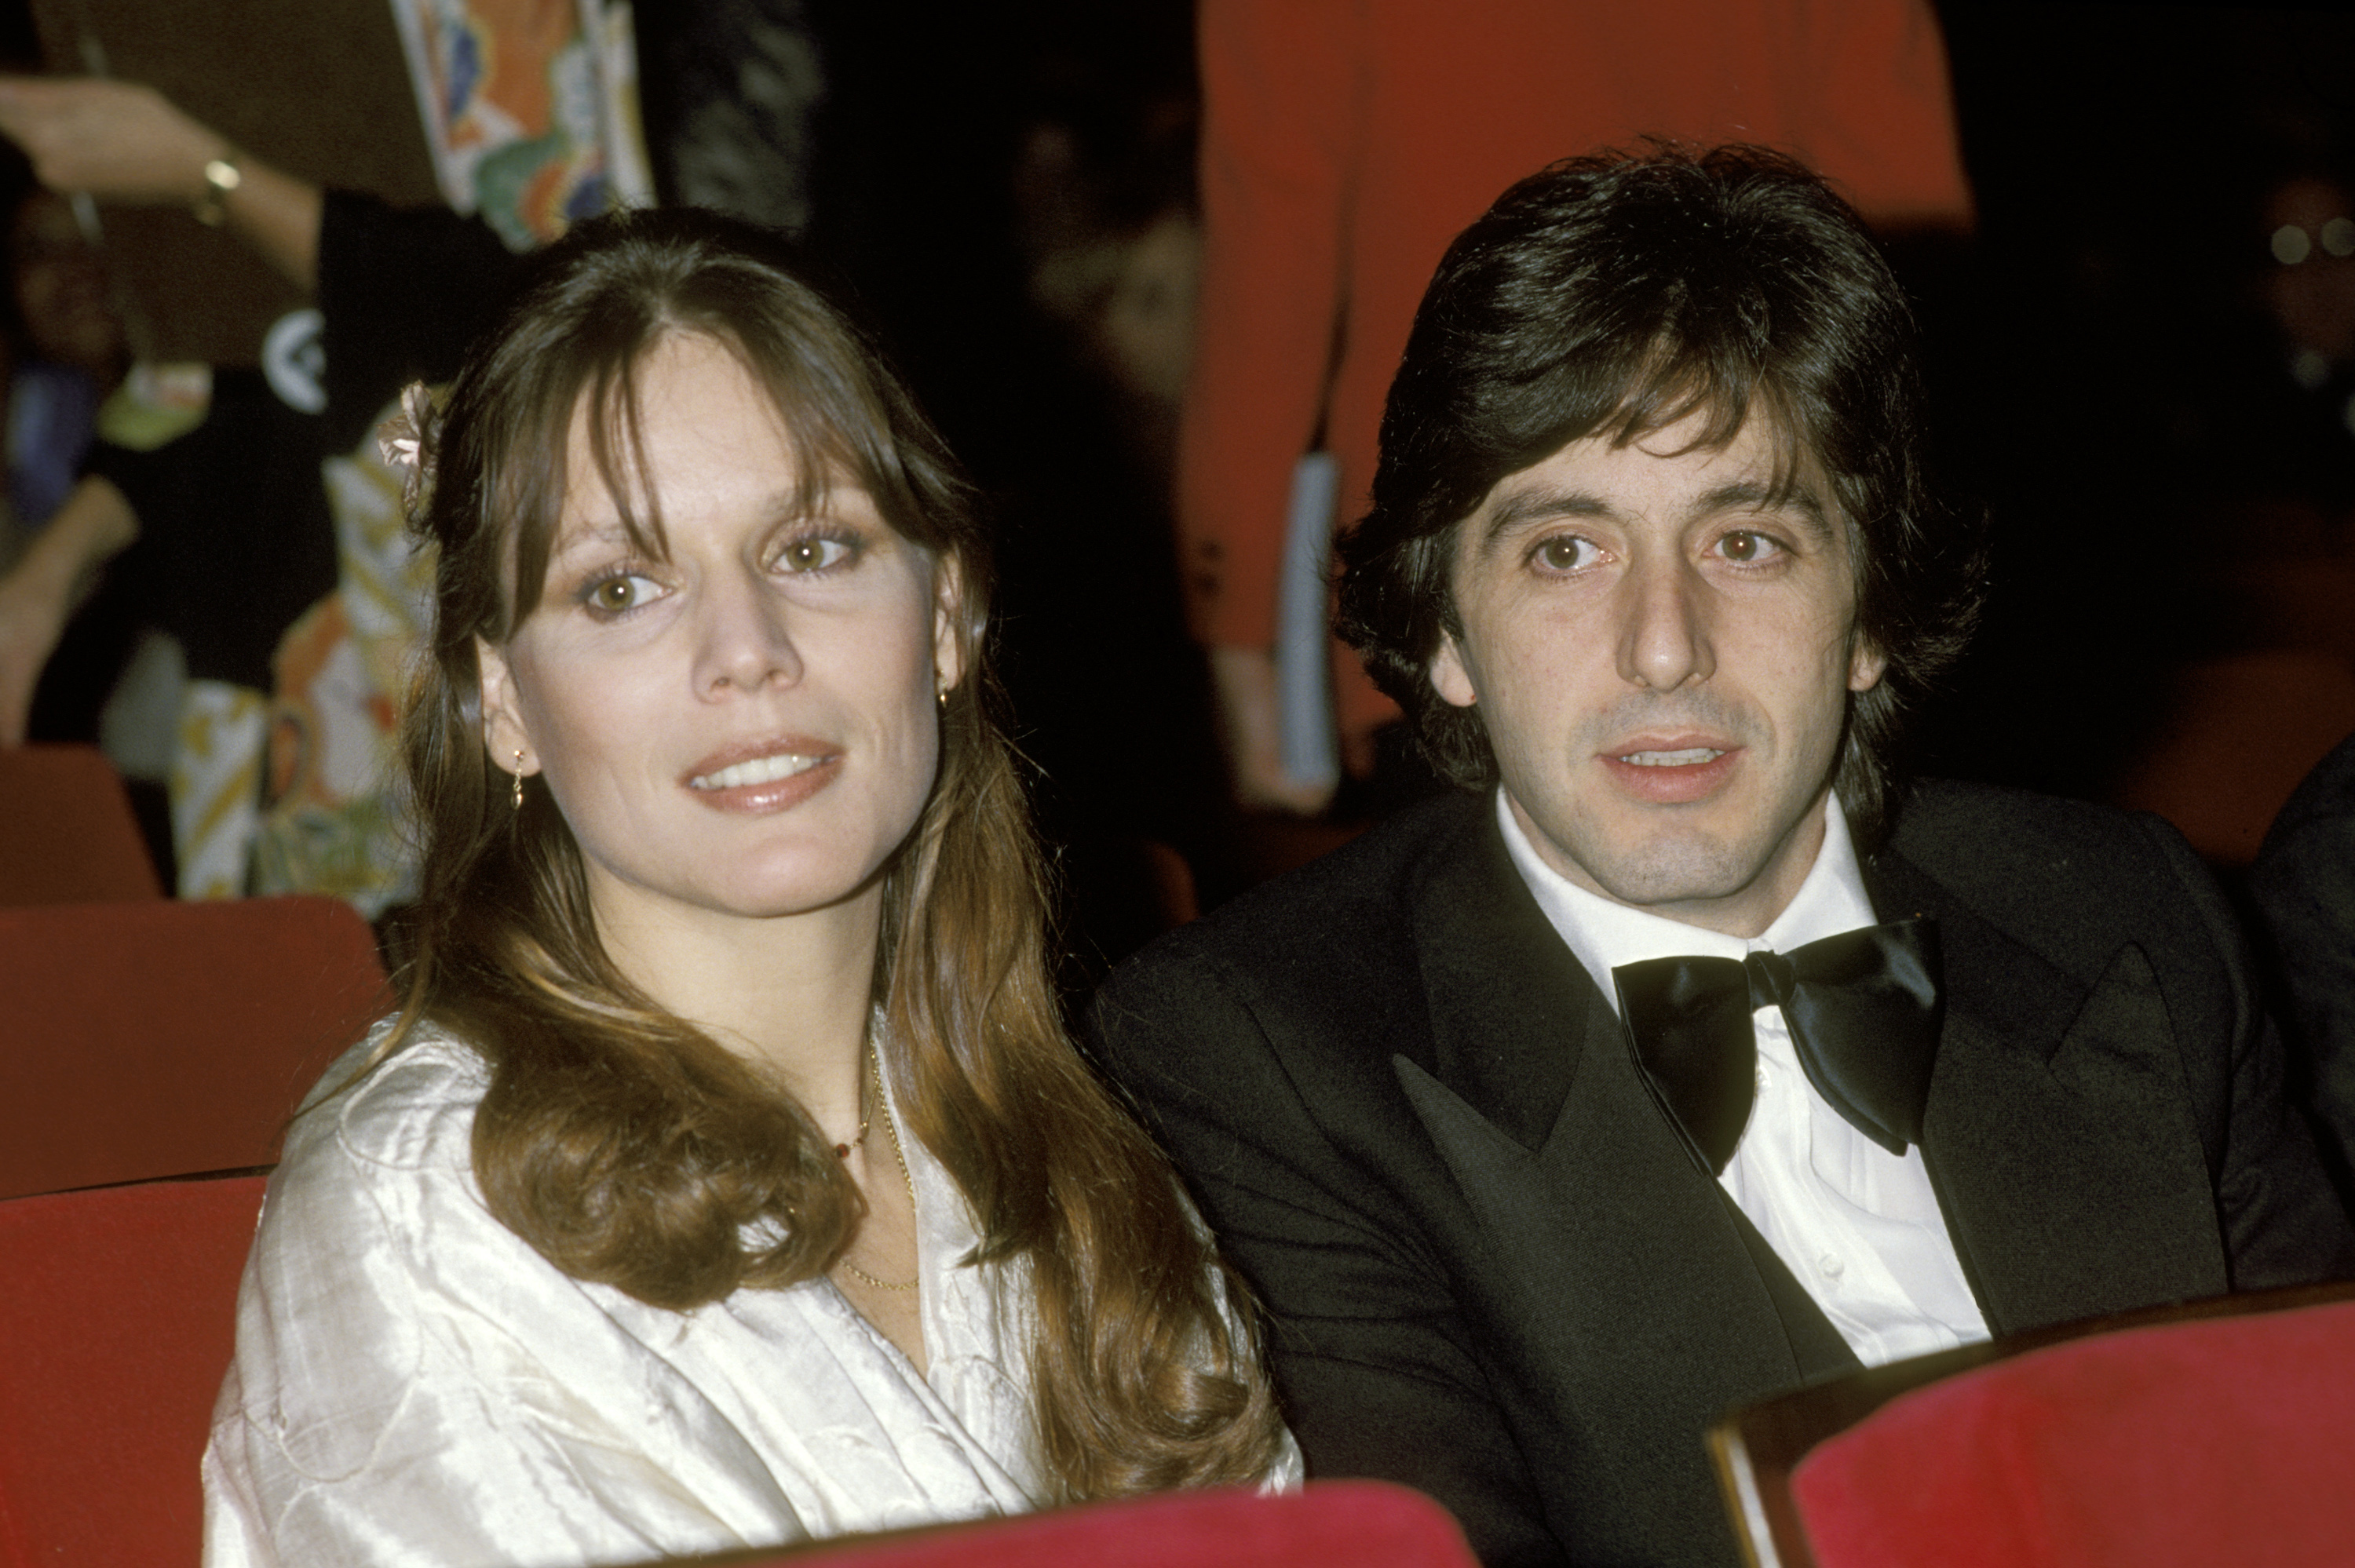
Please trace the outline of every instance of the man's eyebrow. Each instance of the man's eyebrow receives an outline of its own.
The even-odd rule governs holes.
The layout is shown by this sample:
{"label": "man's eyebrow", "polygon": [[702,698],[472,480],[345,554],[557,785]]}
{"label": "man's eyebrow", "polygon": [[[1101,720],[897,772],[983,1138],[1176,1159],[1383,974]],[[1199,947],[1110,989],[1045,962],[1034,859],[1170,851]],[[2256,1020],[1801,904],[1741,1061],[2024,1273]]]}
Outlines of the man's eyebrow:
{"label": "man's eyebrow", "polygon": [[1714,487],[1700,497],[1691,514],[1703,517],[1728,511],[1753,510],[1795,514],[1819,539],[1828,537],[1832,531],[1828,511],[1811,489],[1803,483],[1773,484],[1748,478]]}
{"label": "man's eyebrow", "polygon": [[1487,523],[1482,540],[1484,546],[1492,546],[1508,532],[1532,524],[1569,517],[1614,516],[1614,509],[1602,498],[1588,492],[1540,487],[1511,493],[1498,502]]}
{"label": "man's eyebrow", "polygon": [[[1741,509],[1791,514],[1819,539],[1830,537],[1832,527],[1829,512],[1811,488],[1800,482],[1778,484],[1746,477],[1714,487],[1700,496],[1689,514],[1700,518]],[[1603,497],[1585,491],[1540,486],[1507,495],[1497,503],[1482,534],[1482,546],[1487,548],[1516,529],[1564,518],[1616,516],[1616,509]]]}

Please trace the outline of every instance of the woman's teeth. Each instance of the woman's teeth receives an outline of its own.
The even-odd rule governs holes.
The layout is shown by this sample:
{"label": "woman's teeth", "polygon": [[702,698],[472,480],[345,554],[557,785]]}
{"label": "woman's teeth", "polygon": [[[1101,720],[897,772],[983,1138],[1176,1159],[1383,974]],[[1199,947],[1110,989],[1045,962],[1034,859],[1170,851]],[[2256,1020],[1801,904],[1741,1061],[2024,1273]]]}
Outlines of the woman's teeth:
{"label": "woman's teeth", "polygon": [[796,775],[818,765],[824,758],[790,754],[781,754],[736,764],[710,774],[690,779],[690,788],[705,790],[718,790],[772,782]]}
{"label": "woman's teeth", "polygon": [[1709,762],[1722,755],[1723,751],[1704,747],[1697,747],[1673,751],[1646,751],[1628,754],[1619,758],[1622,762],[1641,767],[1668,767],[1686,766]]}

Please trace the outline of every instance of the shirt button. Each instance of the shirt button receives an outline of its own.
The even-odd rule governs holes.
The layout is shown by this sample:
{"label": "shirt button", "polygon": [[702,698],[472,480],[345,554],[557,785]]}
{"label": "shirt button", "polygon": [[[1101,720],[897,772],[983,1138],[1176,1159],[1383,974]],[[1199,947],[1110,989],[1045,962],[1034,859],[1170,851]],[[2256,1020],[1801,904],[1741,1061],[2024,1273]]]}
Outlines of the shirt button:
{"label": "shirt button", "polygon": [[1767,1081],[1767,1075],[1764,1068],[1761,1066],[1754,1071],[1754,1089],[1762,1092],[1766,1088]]}
{"label": "shirt button", "polygon": [[1843,1275],[1845,1266],[1843,1261],[1836,1255],[1827,1253],[1818,1259],[1818,1268],[1826,1277],[1836,1280]]}

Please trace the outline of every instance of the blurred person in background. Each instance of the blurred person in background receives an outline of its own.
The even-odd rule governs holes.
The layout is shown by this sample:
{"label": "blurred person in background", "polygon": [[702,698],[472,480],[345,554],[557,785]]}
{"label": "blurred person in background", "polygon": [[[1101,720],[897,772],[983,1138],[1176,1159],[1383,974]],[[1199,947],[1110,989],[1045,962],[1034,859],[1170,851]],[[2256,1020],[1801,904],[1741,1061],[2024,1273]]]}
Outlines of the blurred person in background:
{"label": "blurred person in background", "polygon": [[2243,161],[2229,189],[2241,199],[2211,202],[2229,243],[2208,242],[2193,254],[2210,266],[2165,340],[2175,350],[2162,388],[2172,398],[2170,436],[2192,466],[2187,477],[2207,499],[2233,510],[2236,554],[2311,550],[2319,537],[2335,535],[2355,510],[2355,195],[2325,150],[2292,146]]}
{"label": "blurred person in background", "polygon": [[[320,458],[355,443],[407,379],[446,376],[511,259],[489,227],[439,208],[400,213],[359,194],[325,190],[242,153],[146,86],[119,80],[0,79],[0,129],[24,149],[44,187],[122,203],[184,206],[208,213],[323,307],[325,356],[324,419],[288,408],[257,373],[213,373],[206,418],[186,439],[147,450],[101,446],[37,551],[0,583],[0,745],[21,738],[35,686],[75,601],[100,568],[156,527],[152,611],[187,643],[191,669],[266,690],[278,634],[335,580],[335,537],[317,475]],[[216,171],[234,165],[234,183],[222,187]]]}
{"label": "blurred person in background", "polygon": [[[2133,319],[2148,374],[2104,417],[2116,421],[2122,409],[2150,426],[2147,454],[2119,451],[2116,468],[2149,471],[2100,503],[2142,539],[2135,563],[2109,571],[2125,629],[2077,626],[2071,634],[2110,641],[2137,685],[2126,709],[2146,711],[2104,792],[2115,802],[2168,816],[2214,866],[2232,874],[2247,869],[2301,782],[2355,726],[2355,577],[2348,549],[2355,541],[2355,204],[2328,136],[2318,133],[2240,158],[2208,198],[2216,227],[2186,242],[2192,259],[2166,317]],[[2092,511],[2074,522],[2099,561],[2110,515]],[[2037,668],[2083,664],[2046,645],[2028,654]]]}
{"label": "blurred person in background", "polygon": [[11,207],[6,233],[11,282],[8,302],[5,429],[7,534],[0,539],[0,568],[15,559],[26,539],[37,533],[69,494],[99,425],[101,406],[119,384],[131,361],[123,326],[113,309],[103,259],[82,232],[66,197],[28,184]]}
{"label": "blurred person in background", "polygon": [[117,396],[131,357],[101,254],[84,234],[67,199],[33,183],[29,168],[11,160],[20,175],[7,228],[10,278],[5,340],[5,509],[0,513],[0,745],[23,739],[35,678],[60,634],[66,611],[90,591],[94,575],[92,530],[112,546],[91,496],[75,493],[91,447],[110,419],[118,437],[132,436],[137,400]]}
{"label": "blurred person in background", "polygon": [[2343,495],[2355,487],[2355,201],[2347,184],[2325,174],[2307,173],[2282,179],[2267,193],[2261,219],[2274,267],[2265,272],[2260,290],[2268,314],[2278,332],[2284,367],[2293,382],[2326,406],[2340,441],[2336,482]]}

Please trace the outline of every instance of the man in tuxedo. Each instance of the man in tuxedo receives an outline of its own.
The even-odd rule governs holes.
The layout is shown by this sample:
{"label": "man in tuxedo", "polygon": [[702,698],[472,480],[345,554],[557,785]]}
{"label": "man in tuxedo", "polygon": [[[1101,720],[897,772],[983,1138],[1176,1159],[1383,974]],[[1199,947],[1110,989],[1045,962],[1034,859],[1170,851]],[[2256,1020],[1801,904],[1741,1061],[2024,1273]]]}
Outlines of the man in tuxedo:
{"label": "man in tuxedo", "polygon": [[1900,721],[1959,652],[1980,596],[1982,531],[1938,504],[1923,477],[1908,309],[1857,217],[1811,174],[1769,153],[1728,149],[1567,162],[1518,185],[1452,247],[1425,296],[1385,412],[1372,511],[1343,546],[1342,626],[1459,795],[1417,808],[1145,950],[1107,982],[1091,1015],[1103,1059],[1148,1111],[1270,1317],[1273,1365],[1313,1474],[1387,1476],[1435,1494],[1488,1562],[1733,1563],[1701,1436],[1728,1407],[1849,1369],[2099,1313],[2329,1277],[2355,1266],[2355,1241],[2282,1094],[2279,1054],[2223,901],[2169,827],[2076,802],[1902,778],[1891,762]]}

